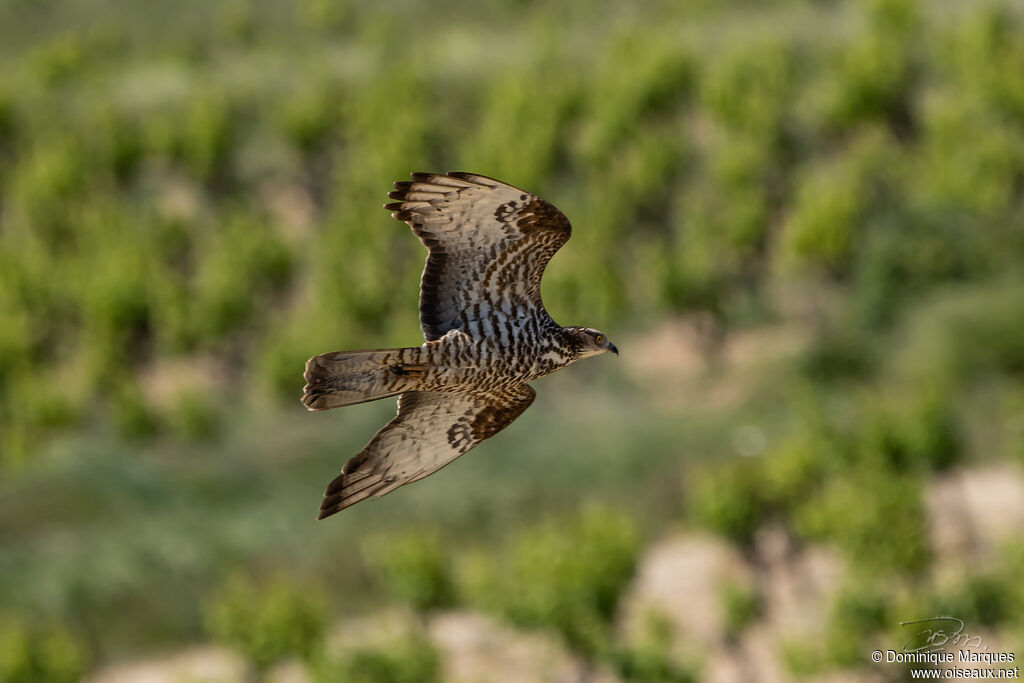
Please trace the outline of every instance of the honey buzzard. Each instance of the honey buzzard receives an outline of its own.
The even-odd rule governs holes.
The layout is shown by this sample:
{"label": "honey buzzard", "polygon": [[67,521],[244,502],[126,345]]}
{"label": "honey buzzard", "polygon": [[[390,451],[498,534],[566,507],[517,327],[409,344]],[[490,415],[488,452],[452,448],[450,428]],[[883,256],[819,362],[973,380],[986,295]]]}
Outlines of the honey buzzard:
{"label": "honey buzzard", "polygon": [[333,352],[312,357],[306,362],[303,404],[310,410],[324,410],[399,395],[397,415],[381,429],[328,486],[319,512],[319,520],[372,496],[377,498],[434,472],[509,425],[531,405],[536,393],[527,383],[583,358],[617,350],[602,332],[588,327],[562,327],[553,321],[542,304],[540,289],[542,274],[551,257],[571,236],[570,222],[557,208],[539,197],[489,177],[466,173],[433,174],[413,173],[411,181],[397,182],[389,197],[397,201],[385,205],[395,218],[409,224],[429,252],[420,285],[420,323],[426,342],[418,347]]}

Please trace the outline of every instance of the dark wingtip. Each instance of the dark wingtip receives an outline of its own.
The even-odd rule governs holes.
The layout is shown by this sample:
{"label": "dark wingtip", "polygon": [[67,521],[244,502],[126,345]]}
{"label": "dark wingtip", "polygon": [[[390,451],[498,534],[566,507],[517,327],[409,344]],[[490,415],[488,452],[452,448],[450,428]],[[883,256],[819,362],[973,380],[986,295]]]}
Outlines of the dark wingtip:
{"label": "dark wingtip", "polygon": [[337,497],[327,497],[322,501],[318,515],[317,520],[322,520],[337,513],[347,506],[343,504],[339,504]]}
{"label": "dark wingtip", "polygon": [[346,483],[346,475],[342,472],[332,480],[327,486],[317,519],[320,520],[335,514],[348,506],[345,502],[342,492]]}
{"label": "dark wingtip", "polygon": [[300,400],[307,409],[308,411],[317,412],[328,409],[324,404],[325,396],[321,393],[307,388]]}
{"label": "dark wingtip", "polygon": [[[337,495],[344,487],[346,474],[343,472],[335,477],[328,485],[324,494],[328,498]],[[330,501],[325,501],[323,506],[326,506]]]}
{"label": "dark wingtip", "polygon": [[317,520],[320,520],[333,515],[349,507],[362,499],[353,500],[339,493],[332,495],[328,494],[322,502]]}
{"label": "dark wingtip", "polygon": [[311,357],[307,360],[303,377],[306,382],[300,401],[309,411],[320,411],[327,408],[324,404],[325,392],[321,382],[328,377],[321,360],[323,355]]}

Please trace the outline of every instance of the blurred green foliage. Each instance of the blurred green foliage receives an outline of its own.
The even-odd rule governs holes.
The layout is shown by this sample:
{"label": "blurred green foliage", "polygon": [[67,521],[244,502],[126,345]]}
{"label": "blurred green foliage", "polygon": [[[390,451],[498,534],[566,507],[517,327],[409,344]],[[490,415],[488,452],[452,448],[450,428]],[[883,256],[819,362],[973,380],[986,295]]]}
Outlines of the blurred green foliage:
{"label": "blurred green foliage", "polygon": [[632,574],[639,549],[639,536],[633,520],[622,512],[610,509],[587,507],[574,518],[553,520],[524,528],[511,539],[504,552],[496,555],[470,554],[464,558],[460,568],[460,589],[467,603],[506,618],[519,626],[552,629],[560,633],[571,647],[589,656],[606,655],[610,646],[610,625],[622,589]]}
{"label": "blurred green foliage", "polygon": [[359,648],[349,652],[337,659],[327,658],[317,663],[312,670],[312,680],[316,683],[431,683],[441,680],[441,668],[438,653],[422,635],[411,635],[401,640],[388,643],[384,646]]}
{"label": "blurred green foliage", "polygon": [[926,567],[928,552],[919,489],[922,475],[947,468],[961,459],[960,434],[946,396],[922,390],[912,395],[881,401],[875,392],[865,392],[842,407],[843,411],[833,418],[823,415],[820,406],[804,407],[801,430],[771,450],[751,458],[698,468],[688,474],[688,511],[692,520],[741,544],[752,545],[756,531],[768,521],[783,522],[797,537],[834,543],[842,549],[854,565],[874,571],[920,571]]}
{"label": "blurred green foliage", "polygon": [[243,574],[237,574],[226,581],[219,594],[212,599],[207,608],[206,621],[208,633],[215,639],[235,649],[245,657],[255,671],[262,672],[285,657],[298,657],[309,661],[319,654],[326,625],[326,602],[322,593],[311,587],[308,582],[301,584],[282,575],[269,580],[257,581]]}
{"label": "blurred green foliage", "polygon": [[88,661],[87,649],[65,628],[54,624],[28,624],[21,621],[5,620],[0,623],[0,680],[10,683],[71,683],[78,680],[87,669]]}
{"label": "blurred green foliage", "polygon": [[611,657],[612,665],[626,681],[637,683],[689,683],[698,679],[692,667],[684,667],[674,661],[671,653],[673,641],[672,625],[659,613],[646,614],[639,641],[628,646],[617,646],[613,651]]}
{"label": "blurred green foliage", "polygon": [[[1018,577],[1024,569],[1024,554],[1019,543],[1011,543],[978,570],[959,571],[952,580],[945,580],[926,589],[909,590],[910,586],[887,577],[862,575],[847,582],[833,598],[821,638],[812,643],[790,643],[782,652],[787,665],[795,675],[808,676],[833,668],[849,668],[863,665],[864,651],[877,646],[879,634],[897,647],[921,645],[915,639],[924,628],[935,628],[935,624],[913,623],[916,618],[927,620],[934,616],[951,616],[963,620],[966,632],[975,635],[983,628],[1011,631],[1020,624],[1017,618],[1024,603],[1024,594]],[[912,622],[902,627],[901,622]]]}
{"label": "blurred green foliage", "polygon": [[452,562],[438,534],[420,530],[389,534],[376,535],[365,542],[364,551],[367,566],[393,597],[419,611],[445,607],[452,604],[454,597],[452,574]]}
{"label": "blurred green foliage", "polygon": [[797,532],[805,539],[832,542],[839,546],[853,562],[879,570],[924,571],[929,559],[924,516],[921,505],[919,481],[887,472],[874,473],[868,470],[846,478],[836,478],[826,484],[823,490],[797,509],[794,524]]}
{"label": "blurred green foliage", "polygon": [[724,583],[720,589],[720,596],[726,631],[731,639],[737,639],[747,627],[756,620],[762,611],[762,602],[761,597],[754,586],[733,581]]}
{"label": "blurred green foliage", "polygon": [[964,573],[955,580],[924,596],[918,596],[918,601],[924,603],[916,608],[923,614],[953,614],[969,623],[994,629],[1019,624],[1018,618],[1024,608],[1024,588],[1019,579],[1024,568],[1024,546],[1018,540],[1003,547],[996,557],[978,571]]}

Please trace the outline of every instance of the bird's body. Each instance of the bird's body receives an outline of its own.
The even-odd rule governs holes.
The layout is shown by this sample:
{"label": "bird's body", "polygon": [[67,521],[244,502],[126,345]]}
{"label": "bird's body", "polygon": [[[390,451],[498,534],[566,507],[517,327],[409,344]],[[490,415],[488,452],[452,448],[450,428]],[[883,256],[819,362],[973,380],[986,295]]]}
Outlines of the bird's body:
{"label": "bird's body", "polygon": [[433,472],[511,423],[533,402],[536,393],[526,383],[560,369],[581,358],[617,349],[601,333],[590,328],[558,326],[545,311],[540,296],[540,281],[546,263],[572,233],[566,217],[542,199],[484,175],[454,174],[413,174],[413,182],[398,182],[390,196],[401,201],[386,205],[397,219],[407,222],[429,251],[421,283],[420,320],[426,342],[419,347],[335,352],[316,356],[307,361],[303,402],[310,410],[321,410],[399,395],[398,415],[380,431],[329,486],[320,513],[321,519],[370,496],[379,496]]}

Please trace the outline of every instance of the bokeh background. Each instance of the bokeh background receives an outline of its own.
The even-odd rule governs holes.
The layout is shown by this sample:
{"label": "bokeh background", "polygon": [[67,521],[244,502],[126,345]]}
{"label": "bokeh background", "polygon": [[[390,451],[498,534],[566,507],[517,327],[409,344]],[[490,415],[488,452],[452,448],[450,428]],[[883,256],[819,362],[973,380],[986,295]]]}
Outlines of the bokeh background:
{"label": "bokeh background", "polygon": [[[1024,652],[1024,111],[1024,4],[906,0],[566,2],[436,2],[1,0],[0,14],[0,681],[142,680],[457,681],[895,680],[907,673],[896,664],[871,665],[870,651],[901,647],[911,636],[899,622],[951,613],[992,650]],[[539,401],[513,427],[433,477],[315,524],[322,488],[394,410],[390,401],[309,415],[298,402],[305,358],[328,350],[417,344],[416,296],[424,250],[381,206],[393,181],[422,170],[464,170],[495,176],[545,196],[571,217],[575,236],[550,264],[542,292],[555,320],[602,328],[622,350],[538,382]]]}

